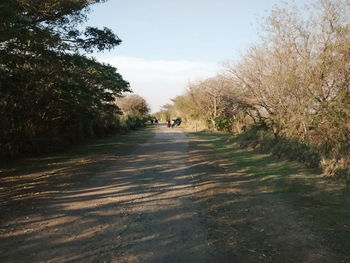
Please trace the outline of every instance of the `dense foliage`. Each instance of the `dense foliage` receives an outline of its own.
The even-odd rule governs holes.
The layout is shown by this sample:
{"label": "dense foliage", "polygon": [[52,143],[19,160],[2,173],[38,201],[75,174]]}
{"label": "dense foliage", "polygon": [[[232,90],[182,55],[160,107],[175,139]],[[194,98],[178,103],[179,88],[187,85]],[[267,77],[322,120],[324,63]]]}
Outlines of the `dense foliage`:
{"label": "dense foliage", "polygon": [[117,98],[116,103],[121,110],[123,115],[120,117],[121,125],[124,130],[132,130],[141,127],[145,126],[149,119],[149,113],[150,109],[148,104],[144,98],[139,95],[135,94],[129,94]]}
{"label": "dense foliage", "polygon": [[179,115],[190,124],[200,122],[203,127],[229,131],[244,134],[243,139],[256,147],[272,150],[278,154],[300,160],[311,166],[322,166],[326,174],[341,177],[350,181],[350,20],[350,0],[321,0],[302,11],[287,4],[273,10],[264,25],[265,32],[260,43],[251,47],[239,62],[228,65],[223,73],[215,77],[191,84],[185,94],[174,99],[172,105],[166,109],[168,115]]}
{"label": "dense foliage", "polygon": [[115,98],[128,91],[130,86],[112,66],[100,63],[93,59],[86,56],[88,52],[108,50],[120,44],[121,40],[108,28],[99,29],[92,27],[88,27],[83,30],[77,30],[86,19],[86,14],[90,5],[103,1],[97,0],[5,0],[0,2],[0,114],[1,118],[0,141],[0,156],[12,156],[54,150],[84,139],[111,133],[120,128],[119,119],[115,117],[119,110],[115,103]]}
{"label": "dense foliage", "polygon": [[137,118],[142,119],[147,118],[150,111],[150,108],[148,104],[144,98],[139,95],[135,94],[129,94],[131,95],[124,96],[117,99],[117,104],[125,115],[137,117]]}

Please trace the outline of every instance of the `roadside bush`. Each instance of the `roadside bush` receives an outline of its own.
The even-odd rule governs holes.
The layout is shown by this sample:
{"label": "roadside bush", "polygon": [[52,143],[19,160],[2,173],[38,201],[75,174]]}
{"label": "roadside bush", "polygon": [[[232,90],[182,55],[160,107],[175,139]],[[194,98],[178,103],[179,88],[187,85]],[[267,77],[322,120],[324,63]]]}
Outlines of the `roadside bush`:
{"label": "roadside bush", "polygon": [[135,130],[138,128],[143,127],[146,125],[147,119],[143,118],[140,118],[136,116],[134,116],[126,115],[128,116],[122,115],[119,118],[120,122],[120,126],[121,130],[125,132],[131,130]]}
{"label": "roadside bush", "polygon": [[231,131],[232,125],[231,119],[228,117],[219,117],[215,119],[215,128],[219,131]]}
{"label": "roadside bush", "polygon": [[335,178],[345,182],[349,184],[350,182],[350,165],[349,160],[347,160],[343,158],[339,160],[333,159],[325,159],[325,158],[321,160],[320,165],[323,171],[324,176]]}
{"label": "roadside bush", "polygon": [[295,160],[304,163],[307,167],[315,168],[320,166],[320,155],[318,149],[304,143],[298,142],[299,141],[280,137],[275,137],[271,131],[263,124],[259,124],[250,127],[244,132],[236,136],[236,140],[241,146],[246,147],[251,147],[265,153],[271,153],[281,158],[286,158],[290,160]]}

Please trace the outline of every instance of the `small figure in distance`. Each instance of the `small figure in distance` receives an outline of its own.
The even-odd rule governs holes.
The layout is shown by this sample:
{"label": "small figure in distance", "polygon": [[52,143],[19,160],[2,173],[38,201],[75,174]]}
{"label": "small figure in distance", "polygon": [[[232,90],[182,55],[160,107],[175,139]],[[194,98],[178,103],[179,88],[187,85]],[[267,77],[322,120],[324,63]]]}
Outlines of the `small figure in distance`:
{"label": "small figure in distance", "polygon": [[169,119],[167,122],[167,127],[170,128],[171,127],[171,123]]}
{"label": "small figure in distance", "polygon": [[181,119],[179,118],[175,120],[175,123],[177,127],[180,126],[181,122]]}
{"label": "small figure in distance", "polygon": [[158,121],[156,117],[152,117],[150,118],[151,124],[158,124]]}
{"label": "small figure in distance", "polygon": [[173,118],[171,122],[171,127],[173,128],[176,124],[175,118]]}

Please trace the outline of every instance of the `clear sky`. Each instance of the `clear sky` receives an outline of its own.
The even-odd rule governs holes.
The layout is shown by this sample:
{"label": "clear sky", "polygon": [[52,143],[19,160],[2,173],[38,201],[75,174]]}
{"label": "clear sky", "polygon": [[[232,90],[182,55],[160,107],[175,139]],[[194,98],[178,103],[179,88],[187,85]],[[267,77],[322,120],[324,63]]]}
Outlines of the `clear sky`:
{"label": "clear sky", "polygon": [[[230,60],[237,60],[251,44],[257,42],[260,25],[274,5],[279,4],[283,0],[127,0],[110,0],[105,3],[94,5],[90,11],[88,25],[111,28],[123,41],[121,45],[109,52],[93,54],[100,61],[107,62],[118,68],[123,77],[130,82],[132,90],[146,99],[150,105],[153,112],[158,111],[160,106],[170,102],[170,98],[180,95],[185,89],[188,82],[199,79],[212,76],[221,70],[223,62]],[[306,0],[296,0],[296,4],[303,4]]]}

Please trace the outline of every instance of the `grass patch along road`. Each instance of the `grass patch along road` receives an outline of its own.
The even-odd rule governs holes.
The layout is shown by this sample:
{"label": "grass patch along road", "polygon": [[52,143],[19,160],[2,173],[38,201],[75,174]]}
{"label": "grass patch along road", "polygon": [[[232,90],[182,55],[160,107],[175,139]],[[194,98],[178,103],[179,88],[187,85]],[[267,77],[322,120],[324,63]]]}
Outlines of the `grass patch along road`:
{"label": "grass patch along road", "polygon": [[230,256],[239,260],[244,259],[248,262],[260,261],[287,262],[348,262],[350,253],[350,246],[348,241],[350,237],[350,189],[344,185],[324,179],[317,171],[304,168],[300,163],[281,160],[275,157],[250,150],[242,149],[234,145],[232,135],[226,134],[204,133],[191,133],[190,162],[193,167],[195,177],[201,190],[199,199],[208,215],[207,225],[211,230],[209,236],[214,244],[219,255],[235,254]]}

